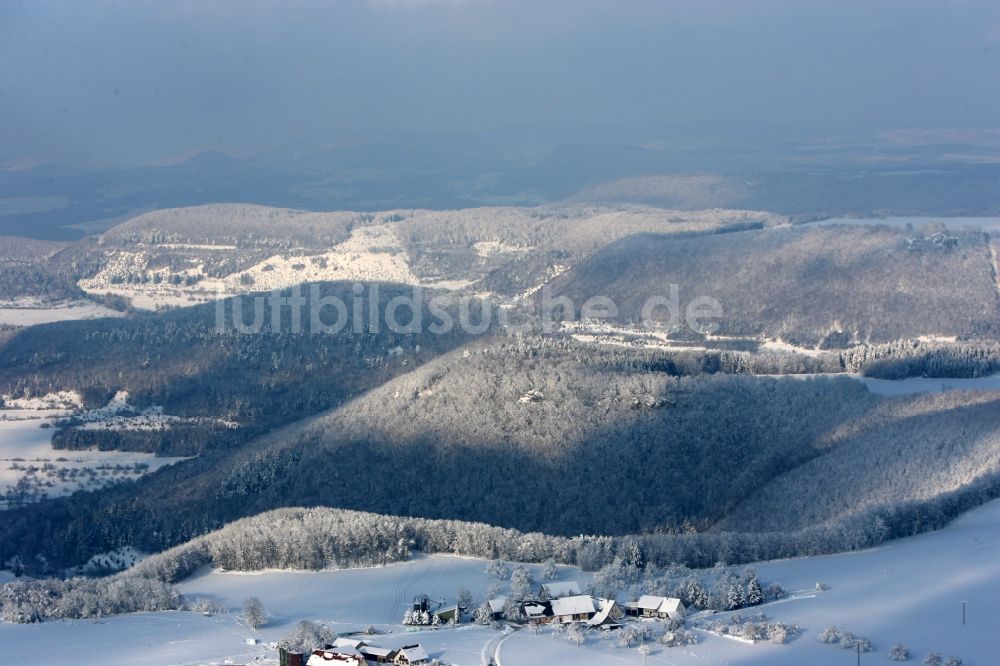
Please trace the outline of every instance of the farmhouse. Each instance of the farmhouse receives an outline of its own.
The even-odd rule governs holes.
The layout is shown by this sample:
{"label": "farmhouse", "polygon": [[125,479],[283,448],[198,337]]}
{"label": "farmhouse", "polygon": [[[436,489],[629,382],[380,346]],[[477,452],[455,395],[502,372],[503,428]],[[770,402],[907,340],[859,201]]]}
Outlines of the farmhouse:
{"label": "farmhouse", "polygon": [[591,619],[595,615],[596,611],[593,599],[587,595],[578,595],[551,600],[551,605],[553,616],[553,620],[564,623],[581,622],[585,622]]}
{"label": "farmhouse", "polygon": [[503,618],[503,610],[509,598],[505,596],[500,596],[489,600],[488,603],[493,620],[498,621]]}
{"label": "farmhouse", "polygon": [[430,658],[422,647],[418,644],[404,646],[397,651],[394,655],[391,663],[401,666],[413,666],[430,663]]}
{"label": "farmhouse", "polygon": [[685,608],[680,599],[671,597],[664,597],[652,595],[643,595],[637,601],[625,603],[625,612],[629,615],[648,618],[671,619],[681,619],[685,613]]}
{"label": "farmhouse", "polygon": [[683,618],[686,612],[686,610],[682,602],[679,598],[674,598],[670,597],[665,599],[658,610],[661,618],[676,620]]}
{"label": "farmhouse", "polygon": [[544,599],[557,599],[563,597],[576,596],[581,595],[581,591],[577,582],[550,582],[544,584],[540,587],[539,596]]}

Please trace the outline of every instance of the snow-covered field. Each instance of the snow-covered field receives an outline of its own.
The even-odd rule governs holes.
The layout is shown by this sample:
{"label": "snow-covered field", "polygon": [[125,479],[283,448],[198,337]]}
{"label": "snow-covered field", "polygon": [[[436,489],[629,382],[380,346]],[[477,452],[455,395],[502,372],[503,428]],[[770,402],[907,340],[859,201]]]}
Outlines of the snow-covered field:
{"label": "snow-covered field", "polygon": [[671,338],[670,333],[664,330],[637,326],[622,325],[600,320],[561,321],[560,331],[578,341],[582,342],[639,349],[655,349],[660,351],[683,352],[702,352],[727,349],[726,344],[735,343],[757,343],[761,350],[774,352],[795,353],[813,357],[822,356],[825,352],[821,350],[793,345],[780,339],[764,338],[760,339],[706,334],[701,345]]}
{"label": "snow-covered field", "polygon": [[[544,629],[538,636],[526,629],[507,634],[469,625],[408,633],[397,623],[406,602],[419,592],[452,600],[463,585],[480,601],[493,581],[482,560],[434,555],[382,568],[320,572],[271,572],[256,574],[204,572],[179,586],[186,596],[214,595],[230,612],[209,617],[187,612],[148,613],[90,621],[69,621],[32,625],[0,624],[0,664],[43,663],[104,664],[199,664],[246,663],[255,657],[274,659],[275,652],[265,645],[287,634],[301,618],[324,621],[337,631],[351,631],[373,625],[384,633],[371,641],[391,648],[417,640],[433,657],[462,666],[482,665],[493,656],[499,665],[558,664],[588,666],[644,663],[641,653],[591,633],[580,647]],[[758,607],[770,620],[799,624],[803,633],[785,645],[748,644],[698,631],[699,644],[676,649],[653,645],[645,663],[674,665],[755,664],[781,666],[833,666],[856,663],[856,654],[816,640],[822,629],[834,624],[874,641],[876,651],[862,655],[862,664],[889,664],[887,653],[893,643],[906,644],[916,664],[931,650],[961,657],[965,666],[992,666],[997,663],[993,638],[1000,602],[1000,500],[970,512],[942,531],[894,542],[876,551],[760,563],[757,567],[763,582],[778,581],[791,593],[788,599]],[[241,623],[239,612],[244,597],[259,596],[271,619],[257,634]],[[559,579],[587,582],[587,575],[563,566]],[[248,647],[245,639],[258,636],[265,644]],[[963,626],[960,601],[967,601],[967,623]],[[815,591],[817,581],[829,586],[826,591]]]}
{"label": "snow-covered field", "polygon": [[[146,250],[120,250],[96,276],[79,281],[79,286],[88,293],[117,295],[129,298],[136,308],[153,309],[170,306],[187,306],[249,291],[262,291],[287,288],[307,282],[324,281],[378,281],[420,285],[421,280],[411,272],[407,257],[390,225],[384,224],[356,228],[346,241],[323,253],[288,252],[274,255],[245,270],[220,278],[212,278],[206,275],[202,264],[192,258],[189,267],[180,272],[172,272],[166,268],[154,270],[148,268],[150,256]],[[160,283],[128,284],[116,283],[116,279],[130,273],[158,275]],[[201,246],[170,244],[159,246],[175,249],[192,249],[224,253],[237,251],[234,246]],[[172,275],[196,278],[196,282],[189,286],[172,285],[169,279]],[[434,286],[447,287],[443,282]]]}
{"label": "snow-covered field", "polygon": [[679,351],[702,352],[708,351],[709,347],[671,339],[670,335],[667,331],[636,326],[621,325],[599,320],[581,320],[560,322],[560,331],[581,342],[633,348],[652,349],[663,351]]}
{"label": "snow-covered field", "polygon": [[954,390],[973,391],[1000,391],[1000,376],[995,376],[975,378],[911,378],[899,380],[888,380],[863,377],[851,375],[865,384],[870,392],[883,395],[905,395],[919,393],[935,393]]}
{"label": "snow-covered field", "polygon": [[993,231],[1000,230],[1000,217],[978,217],[891,216],[882,218],[830,218],[809,223],[811,225],[820,225],[824,226],[839,224],[864,225],[884,225],[899,228],[912,228],[918,230],[927,225],[939,225],[948,229],[959,230],[970,228],[986,231]]}
{"label": "snow-covered field", "polygon": [[91,319],[106,317],[121,317],[122,313],[90,301],[82,300],[53,303],[44,303],[33,301],[7,302],[0,303],[0,325],[27,326],[60,321]]}
{"label": "snow-covered field", "polygon": [[223,285],[228,291],[236,293],[241,291],[240,275],[249,275],[253,280],[253,289],[258,290],[283,289],[307,282],[322,281],[380,281],[407,284],[420,284],[420,279],[411,272],[408,260],[391,226],[387,224],[356,228],[352,232],[350,238],[326,253],[317,255],[275,255],[238,275],[227,277]]}
{"label": "snow-covered field", "polygon": [[928,393],[937,393],[949,391],[1000,391],[1000,375],[975,378],[910,378],[895,380],[880,379],[867,377],[857,373],[807,373],[803,374],[785,374],[772,376],[790,379],[807,380],[822,377],[848,377],[864,384],[871,393],[889,396],[899,396]]}
{"label": "snow-covered field", "polygon": [[[183,458],[159,457],[145,453],[106,451],[80,451],[56,450],[51,446],[55,422],[76,412],[66,407],[72,407],[74,394],[67,393],[26,400],[6,400],[9,409],[0,409],[0,509],[6,508],[6,493],[16,487],[19,481],[26,480],[30,495],[54,496],[65,495],[81,489],[90,490],[125,479],[133,479]],[[127,428],[129,423],[112,410],[104,414],[104,419],[91,418],[85,425]],[[162,415],[141,413],[136,418],[136,427],[163,427]]]}
{"label": "snow-covered field", "polygon": [[161,406],[150,406],[140,410],[130,404],[128,392],[120,391],[103,407],[87,410],[81,410],[73,415],[73,426],[85,430],[126,431],[158,431],[169,430],[174,424],[212,421],[210,422],[227,427],[237,427],[234,422],[218,419],[198,419],[166,414]]}

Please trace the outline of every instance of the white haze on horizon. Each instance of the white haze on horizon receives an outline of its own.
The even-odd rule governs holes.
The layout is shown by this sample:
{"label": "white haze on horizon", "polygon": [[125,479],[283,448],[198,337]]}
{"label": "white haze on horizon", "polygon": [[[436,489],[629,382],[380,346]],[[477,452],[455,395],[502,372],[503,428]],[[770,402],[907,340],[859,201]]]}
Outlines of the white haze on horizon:
{"label": "white haze on horizon", "polygon": [[406,133],[533,134],[576,143],[596,143],[622,132],[649,142],[665,136],[815,137],[918,128],[984,129],[1000,125],[1000,3],[981,1],[883,0],[750,0],[596,2],[592,0],[390,0],[202,2],[0,0],[0,163],[45,162],[101,165],[151,163],[210,147],[240,155],[300,144],[318,145],[358,134]]}

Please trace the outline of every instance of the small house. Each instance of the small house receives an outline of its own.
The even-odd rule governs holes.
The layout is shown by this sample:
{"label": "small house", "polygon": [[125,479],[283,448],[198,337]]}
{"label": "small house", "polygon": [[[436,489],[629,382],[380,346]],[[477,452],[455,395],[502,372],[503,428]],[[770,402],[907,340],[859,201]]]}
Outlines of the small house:
{"label": "small house", "polygon": [[432,614],[441,625],[449,622],[453,622],[457,623],[461,622],[461,614],[458,605],[453,605],[436,609]]}
{"label": "small house", "polygon": [[644,595],[634,602],[625,603],[625,610],[628,615],[634,615],[640,617],[666,619],[680,619],[685,614],[685,609],[680,599],[676,598],[651,595]]}
{"label": "small house", "polygon": [[360,639],[342,636],[336,638],[332,644],[332,648],[339,648],[353,650],[357,651],[357,650],[368,645],[366,641]]}
{"label": "small house", "polygon": [[659,609],[659,616],[664,619],[678,620],[684,617],[686,613],[686,609],[682,601],[678,598],[669,597],[664,600]]}
{"label": "small house", "polygon": [[503,612],[509,597],[503,596],[498,596],[497,598],[491,599],[487,602],[491,611],[493,620],[498,621],[503,620]]}
{"label": "small house", "polygon": [[430,663],[430,658],[422,647],[418,644],[401,647],[395,654],[392,663],[398,666],[413,666]]}
{"label": "small house", "polygon": [[585,622],[591,619],[596,613],[593,598],[588,595],[575,595],[551,600],[551,605],[554,621],[565,623],[580,622]]}
{"label": "small house", "polygon": [[541,585],[539,595],[542,598],[554,599],[581,595],[581,591],[578,583],[570,581],[568,582],[551,582]]}

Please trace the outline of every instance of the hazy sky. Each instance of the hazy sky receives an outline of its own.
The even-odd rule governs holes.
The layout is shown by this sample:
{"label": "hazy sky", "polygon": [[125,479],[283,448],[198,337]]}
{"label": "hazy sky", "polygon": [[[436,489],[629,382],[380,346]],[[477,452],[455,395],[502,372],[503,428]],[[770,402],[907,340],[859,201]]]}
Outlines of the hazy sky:
{"label": "hazy sky", "polygon": [[209,147],[245,154],[290,145],[322,145],[352,135],[420,131],[531,134],[580,143],[601,141],[619,131],[647,140],[695,134],[751,137],[757,134],[823,136],[901,128],[987,128],[1000,126],[1000,2],[903,0],[607,0],[433,0],[215,1],[0,0],[0,164],[21,161],[106,164],[154,162]]}

